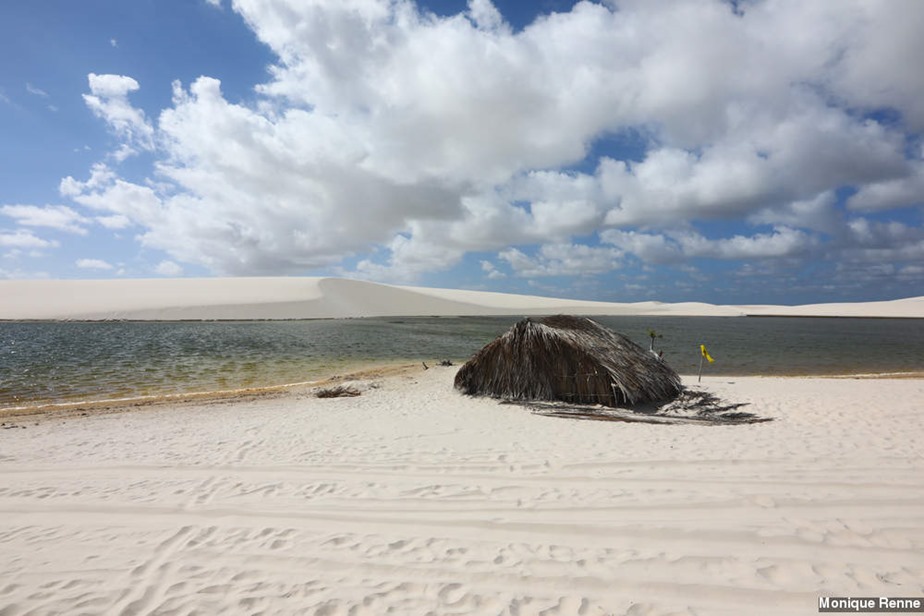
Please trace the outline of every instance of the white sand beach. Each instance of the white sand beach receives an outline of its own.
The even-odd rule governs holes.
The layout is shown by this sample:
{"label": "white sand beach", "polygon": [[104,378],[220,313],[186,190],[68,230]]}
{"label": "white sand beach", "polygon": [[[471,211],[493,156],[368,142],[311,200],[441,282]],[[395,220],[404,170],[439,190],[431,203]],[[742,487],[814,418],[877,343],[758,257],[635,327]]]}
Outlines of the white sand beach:
{"label": "white sand beach", "polygon": [[[705,377],[701,387],[771,422],[745,425],[654,424],[553,418],[489,399],[464,397],[451,386],[457,367],[416,366],[356,375],[357,397],[320,399],[311,384],[227,399],[201,399],[119,408],[76,408],[0,419],[0,614],[100,614],[521,615],[816,614],[819,596],[924,596],[924,379]],[[389,286],[334,279],[275,278],[118,281],[0,281],[0,319],[232,319],[548,313],[713,315],[792,314],[835,316],[923,317],[924,298],[855,305],[729,307],[700,304],[607,304],[488,293]]]}
{"label": "white sand beach", "polygon": [[399,286],[335,278],[268,277],[264,278],[200,278],[118,280],[0,280],[0,320],[205,320],[342,318],[392,316],[539,315],[544,314],[718,316],[769,315],[794,316],[847,316],[897,318],[924,318],[924,297],[879,302],[796,306],[723,306],[695,302],[675,303],[648,302],[620,303],[585,301],[476,291]]}
{"label": "white sand beach", "polygon": [[116,412],[3,418],[0,445],[0,614],[483,614],[487,615],[816,614],[819,595],[924,597],[924,380],[706,377],[703,387],[773,422],[737,426],[659,425],[550,418],[489,399],[464,397],[451,387],[456,367],[413,368],[358,379],[359,397],[318,399],[306,388],[268,397],[150,407]]}

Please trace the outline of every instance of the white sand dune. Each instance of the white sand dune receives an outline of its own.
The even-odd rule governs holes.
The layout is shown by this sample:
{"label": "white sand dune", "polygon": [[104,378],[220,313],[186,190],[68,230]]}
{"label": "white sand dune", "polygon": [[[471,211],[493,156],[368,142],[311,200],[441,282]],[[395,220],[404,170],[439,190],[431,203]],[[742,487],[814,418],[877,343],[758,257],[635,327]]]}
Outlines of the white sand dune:
{"label": "white sand dune", "polygon": [[750,403],[746,410],[775,418],[771,423],[721,427],[577,421],[537,416],[522,408],[458,395],[450,385],[455,369],[435,368],[362,383],[361,397],[321,400],[299,392],[280,397],[87,416],[5,419],[10,429],[0,430],[0,613],[10,614],[472,614],[476,615],[813,614],[820,596],[924,596],[924,382],[920,380],[706,378],[703,385],[730,401]]}
{"label": "white sand dune", "polygon": [[632,315],[738,316],[742,315],[924,317],[924,298],[860,304],[826,304],[807,306],[719,306],[701,303],[668,304],[656,302],[624,303],[595,302],[498,293],[385,285],[344,279],[267,277],[257,278],[150,279],[140,280],[0,280],[0,319],[81,320],[123,319],[130,320],[296,319],[395,316],[531,315],[566,312],[590,315]]}
{"label": "white sand dune", "polygon": [[894,318],[924,318],[924,297],[916,297],[898,300],[858,303],[838,303],[816,304],[797,306],[737,306],[744,314],[759,316],[807,316],[830,317],[871,317]]}

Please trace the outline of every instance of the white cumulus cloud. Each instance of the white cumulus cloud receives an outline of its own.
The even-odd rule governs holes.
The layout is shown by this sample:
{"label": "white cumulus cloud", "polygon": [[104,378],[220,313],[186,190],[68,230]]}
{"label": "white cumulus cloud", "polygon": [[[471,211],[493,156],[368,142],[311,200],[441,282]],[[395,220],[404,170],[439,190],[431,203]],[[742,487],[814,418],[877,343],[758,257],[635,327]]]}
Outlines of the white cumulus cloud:
{"label": "white cumulus cloud", "polygon": [[48,205],[44,206],[20,205],[8,205],[0,206],[0,214],[12,218],[20,225],[32,227],[44,227],[82,235],[87,233],[86,226],[90,221],[72,208],[61,205]]}
{"label": "white cumulus cloud", "polygon": [[594,247],[578,244],[547,244],[542,246],[533,258],[516,248],[505,249],[498,254],[499,259],[507,262],[517,276],[529,278],[551,276],[575,276],[605,273],[619,267],[623,252],[612,247]]}
{"label": "white cumulus cloud", "polygon": [[[609,4],[583,2],[514,31],[490,0],[471,0],[460,15],[439,18],[407,0],[235,0],[231,6],[278,59],[250,103],[228,101],[214,76],[174,84],[172,105],[149,116],[128,99],[142,86],[130,76],[90,74],[86,103],[121,142],[114,159],[147,149],[158,159],[149,177],[123,177],[117,166],[96,165],[86,179],[65,178],[60,191],[111,229],[138,226],[141,244],[168,252],[172,261],[200,265],[222,274],[290,273],[322,268],[383,280],[408,280],[455,265],[469,252],[495,252],[518,275],[548,276],[610,271],[626,252],[656,264],[688,258],[749,259],[792,258],[808,254],[829,236],[839,250],[856,246],[860,236],[848,231],[851,213],[837,206],[835,194],[845,186],[857,191],[848,204],[852,211],[886,210],[920,203],[922,155],[910,148],[924,124],[924,85],[920,65],[924,4],[913,0],[896,2],[763,0],[732,5],[726,2],[625,0],[614,10]],[[630,132],[639,136],[641,151],[632,157],[597,156],[594,146]],[[740,222],[726,237],[706,237],[695,230],[697,221]],[[884,108],[896,113],[897,121],[876,120]]]}
{"label": "white cumulus cloud", "polygon": [[107,270],[111,270],[115,268],[112,265],[104,260],[88,258],[84,258],[82,259],[78,259],[75,264],[79,268],[84,269]]}
{"label": "white cumulus cloud", "polygon": [[13,232],[0,231],[0,248],[27,249],[39,249],[56,247],[60,244],[53,240],[46,240],[35,235],[28,231],[18,230]]}
{"label": "white cumulus cloud", "polygon": [[172,261],[164,260],[159,263],[155,268],[155,272],[161,276],[172,277],[181,276],[184,270],[180,265]]}
{"label": "white cumulus cloud", "polygon": [[602,233],[602,240],[635,255],[643,260],[655,263],[669,263],[682,261],[688,258],[708,258],[724,260],[773,258],[796,256],[806,252],[818,243],[813,236],[802,231],[786,227],[778,227],[769,233],[759,233],[749,236],[740,235],[724,238],[709,238],[699,233],[687,230],[659,233],[627,232],[619,230],[609,230]]}
{"label": "white cumulus cloud", "polygon": [[95,115],[103,119],[122,141],[120,149],[116,153],[116,158],[120,160],[140,150],[147,150],[153,148],[154,129],[145,116],[144,112],[132,106],[128,98],[129,94],[141,88],[136,80],[130,77],[121,75],[91,73],[88,77],[90,93],[83,96],[85,102]]}

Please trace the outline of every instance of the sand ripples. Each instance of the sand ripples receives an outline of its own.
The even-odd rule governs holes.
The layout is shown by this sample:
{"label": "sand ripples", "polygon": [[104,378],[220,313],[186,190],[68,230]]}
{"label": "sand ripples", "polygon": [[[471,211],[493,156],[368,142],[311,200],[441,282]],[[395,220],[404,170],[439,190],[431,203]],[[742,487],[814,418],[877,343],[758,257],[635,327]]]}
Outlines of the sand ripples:
{"label": "sand ripples", "polygon": [[[919,443],[899,437],[903,429],[887,412],[865,423],[857,382],[839,382],[841,406],[823,412],[775,410],[774,405],[810,400],[811,391],[791,391],[770,402],[759,379],[747,384],[753,404],[777,417],[771,424],[731,427],[600,425],[534,416],[520,409],[452,395],[446,372],[399,377],[354,399],[289,398],[41,422],[0,435],[6,457],[0,470],[0,605],[4,614],[105,613],[163,614],[222,613],[342,615],[383,614],[737,614],[741,613],[796,614],[815,612],[818,594],[915,596],[924,593],[924,491]],[[824,435],[853,435],[848,452]],[[850,420],[862,434],[832,430]],[[921,385],[903,380],[904,396],[918,392]]]}

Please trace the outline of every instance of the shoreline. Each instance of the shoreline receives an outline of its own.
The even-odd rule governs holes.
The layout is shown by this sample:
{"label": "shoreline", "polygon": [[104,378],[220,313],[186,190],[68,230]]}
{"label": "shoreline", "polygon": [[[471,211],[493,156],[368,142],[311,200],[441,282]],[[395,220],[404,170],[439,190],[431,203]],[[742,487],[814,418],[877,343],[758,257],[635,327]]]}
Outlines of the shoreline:
{"label": "shoreline", "polygon": [[[351,381],[359,381],[425,372],[420,363],[402,362],[375,364],[360,364],[346,368],[345,374],[333,374],[308,381],[220,390],[183,392],[117,398],[78,400],[63,402],[51,402],[11,407],[0,407],[0,420],[41,417],[84,416],[90,414],[117,413],[169,406],[223,404],[270,398],[294,398],[315,389]],[[706,374],[702,377],[708,381],[739,378],[754,379],[811,380],[859,380],[874,381],[897,380],[924,380],[924,371],[909,372],[808,374]],[[695,385],[696,373],[680,373],[682,380]],[[444,368],[435,364],[426,369]],[[457,371],[461,363],[451,366]]]}
{"label": "shoreline", "polygon": [[115,398],[76,400],[61,402],[42,402],[38,404],[9,407],[0,407],[0,419],[23,417],[71,415],[82,413],[96,413],[123,412],[137,409],[173,405],[220,403],[293,395],[312,389],[347,381],[382,377],[412,371],[416,365],[404,362],[386,363],[361,363],[347,368],[346,374],[331,374],[314,380],[270,385],[206,391],[179,392]]}

